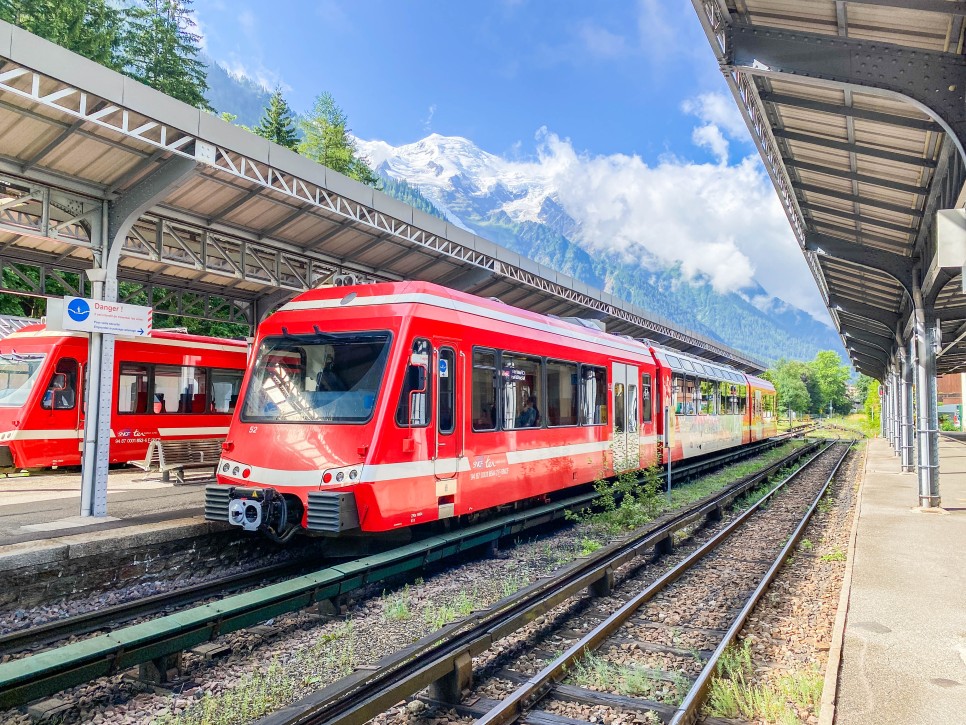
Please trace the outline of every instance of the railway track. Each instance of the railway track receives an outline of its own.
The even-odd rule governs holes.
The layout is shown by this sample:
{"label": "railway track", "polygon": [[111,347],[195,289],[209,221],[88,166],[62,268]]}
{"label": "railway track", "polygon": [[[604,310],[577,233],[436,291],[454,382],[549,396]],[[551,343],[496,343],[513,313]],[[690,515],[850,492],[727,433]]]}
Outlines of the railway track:
{"label": "railway track", "polygon": [[[520,721],[545,725],[566,725],[588,719],[586,710],[577,719],[568,714],[576,702],[593,709],[598,722],[632,711],[638,722],[693,723],[719,656],[733,639],[794,545],[848,451],[848,443],[823,443],[820,451],[810,448],[808,462],[727,524],[718,524],[716,532],[657,577],[637,557],[653,548],[667,550],[675,532],[692,527],[702,515],[716,521],[734,496],[711,497],[696,510],[669,517],[640,537],[611,545],[589,560],[575,562],[552,581],[539,582],[483,612],[448,627],[377,664],[373,669],[362,670],[258,722],[262,725],[362,724],[429,686],[425,702],[490,725]],[[618,684],[608,692],[607,681]]]}
{"label": "railway track", "polygon": [[[589,505],[596,495],[587,493],[463,530],[447,537],[436,536],[381,555],[344,563],[269,586],[264,592],[256,590],[124,628],[113,629],[118,622],[151,615],[202,598],[212,598],[224,593],[224,587],[246,588],[255,582],[238,577],[118,606],[7,635],[0,639],[0,653],[15,653],[44,644],[105,629],[112,630],[110,634],[98,635],[34,655],[21,656],[0,665],[0,708],[17,705],[105,675],[185,649],[267,619],[396,575],[408,573],[430,562],[564,517],[564,510]],[[655,535],[668,537],[679,528],[706,515],[781,466],[784,459],[759,473],[741,480],[713,497],[669,518],[671,527]],[[767,446],[759,445],[674,468],[675,481],[686,480],[723,465],[760,452]],[[264,579],[264,569],[253,574]]]}
{"label": "railway track", "polygon": [[[156,616],[209,599],[213,599],[289,578],[305,572],[310,567],[305,561],[290,564],[264,567],[169,592],[162,593],[48,622],[44,624],[0,635],[0,657],[48,646],[71,638],[109,629],[138,618]],[[707,457],[699,461],[673,467],[672,472],[673,483],[678,484],[756,454],[801,433],[795,431],[767,442],[751,445],[738,450]]]}

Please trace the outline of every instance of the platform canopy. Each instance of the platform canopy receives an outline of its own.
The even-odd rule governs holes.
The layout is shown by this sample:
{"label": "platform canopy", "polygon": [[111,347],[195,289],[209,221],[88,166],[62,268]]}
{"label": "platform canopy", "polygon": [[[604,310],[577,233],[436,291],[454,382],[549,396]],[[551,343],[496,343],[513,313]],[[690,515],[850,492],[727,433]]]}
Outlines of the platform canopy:
{"label": "platform canopy", "polygon": [[50,294],[44,285],[56,279],[58,289],[77,285],[78,273],[90,268],[117,232],[121,235],[117,274],[129,295],[145,293],[158,310],[252,324],[290,297],[337,274],[351,273],[364,280],[427,280],[542,313],[603,321],[609,332],[641,338],[753,372],[763,369],[763,362],[679,326],[365,186],[272,143],[0,21],[0,263],[7,272],[29,283],[19,263],[42,269],[35,293]]}
{"label": "platform canopy", "polygon": [[947,0],[691,0],[781,200],[795,234],[856,368],[883,381],[912,335],[917,298],[927,324],[940,326],[937,365],[940,373],[966,370],[966,298],[962,293],[961,270],[966,254],[936,244],[936,210],[963,208],[966,68],[962,50],[966,1]]}

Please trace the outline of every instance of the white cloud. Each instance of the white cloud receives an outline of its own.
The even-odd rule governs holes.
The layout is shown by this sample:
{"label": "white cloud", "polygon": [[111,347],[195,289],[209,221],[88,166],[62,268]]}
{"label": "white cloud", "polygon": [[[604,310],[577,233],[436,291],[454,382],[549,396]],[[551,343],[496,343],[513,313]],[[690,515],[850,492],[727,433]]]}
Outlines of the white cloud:
{"label": "white cloud", "polygon": [[432,130],[432,121],[437,109],[437,104],[431,104],[428,109],[427,116],[423,121],[423,127],[424,131],[429,132]]}
{"label": "white cloud", "polygon": [[584,22],[579,26],[577,34],[584,48],[592,55],[600,58],[609,59],[619,58],[628,54],[630,50],[624,37],[590,22]]}
{"label": "white cloud", "polygon": [[692,134],[692,141],[697,145],[708,149],[717,159],[720,164],[726,164],[728,160],[729,143],[722,133],[719,127],[713,124],[708,124],[693,129]]}
{"label": "white cloud", "polygon": [[268,92],[272,92],[279,87],[285,93],[291,92],[292,87],[283,81],[279,74],[261,65],[251,65],[243,62],[234,54],[227,60],[218,61],[229,74],[238,79],[247,79],[256,83]]}
{"label": "white cloud", "polygon": [[656,262],[667,266],[679,264],[685,277],[705,279],[719,292],[739,292],[760,285],[770,294],[783,299],[827,323],[829,318],[771,183],[754,154],[728,165],[726,157],[727,141],[714,126],[715,131],[703,131],[699,136],[718,151],[719,163],[698,163],[676,156],[667,156],[650,166],[639,157],[620,154],[593,156],[576,153],[571,142],[543,129],[538,133],[538,161],[529,163],[518,171],[541,180],[541,187],[555,189],[563,208],[582,225],[582,243],[588,247],[618,251],[646,267]]}
{"label": "white cloud", "polygon": [[731,98],[721,93],[714,92],[702,94],[692,99],[686,100],[682,105],[682,110],[701,119],[707,125],[719,126],[731,139],[750,140],[746,126],[737,106]]}

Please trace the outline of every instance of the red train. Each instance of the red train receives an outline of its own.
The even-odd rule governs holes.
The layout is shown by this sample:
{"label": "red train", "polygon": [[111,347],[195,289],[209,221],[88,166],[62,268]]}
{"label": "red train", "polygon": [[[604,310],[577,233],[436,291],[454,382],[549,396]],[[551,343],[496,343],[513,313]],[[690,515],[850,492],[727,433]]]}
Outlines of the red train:
{"label": "red train", "polygon": [[[155,329],[149,338],[116,339],[113,384],[115,404],[111,424],[110,462],[115,463],[144,458],[151,439],[225,437],[238,396],[247,358],[247,343]],[[43,325],[29,325],[0,341],[0,470],[80,466],[86,407],[85,394],[89,338],[86,333],[48,331]]]}
{"label": "red train", "polygon": [[284,540],[299,531],[329,535],[385,531],[451,517],[460,517],[656,463],[664,431],[663,410],[670,406],[670,452],[674,461],[772,436],[776,434],[775,389],[766,381],[634,340],[426,283],[408,282],[314,289],[294,299],[260,325],[241,403],[233,419],[218,468],[218,484],[206,489],[206,516]]}

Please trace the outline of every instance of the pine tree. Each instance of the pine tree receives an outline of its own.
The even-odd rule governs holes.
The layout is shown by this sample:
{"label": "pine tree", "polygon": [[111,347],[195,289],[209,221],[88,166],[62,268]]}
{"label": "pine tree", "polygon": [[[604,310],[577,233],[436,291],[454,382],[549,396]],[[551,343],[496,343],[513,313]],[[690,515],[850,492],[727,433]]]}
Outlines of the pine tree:
{"label": "pine tree", "polygon": [[122,66],[121,42],[124,32],[125,12],[104,0],[0,0],[0,18],[103,65],[119,71]]}
{"label": "pine tree", "polygon": [[281,89],[277,87],[273,93],[259,123],[253,130],[256,134],[285,147],[295,150],[299,143],[292,112],[286,101],[284,100]]}
{"label": "pine tree", "polygon": [[198,58],[200,37],[189,29],[194,26],[190,16],[191,0],[141,0],[130,11],[131,22],[125,40],[125,69],[132,77],[173,97],[205,110],[212,110],[205,96],[207,88],[205,66]]}
{"label": "pine tree", "polygon": [[312,111],[306,116],[300,119],[299,124],[303,132],[303,138],[298,147],[299,153],[339,172],[370,186],[375,186],[381,181],[368,165],[367,160],[359,155],[354,141],[347,126],[347,117],[343,110],[336,104],[331,94],[326,91],[316,98]]}

